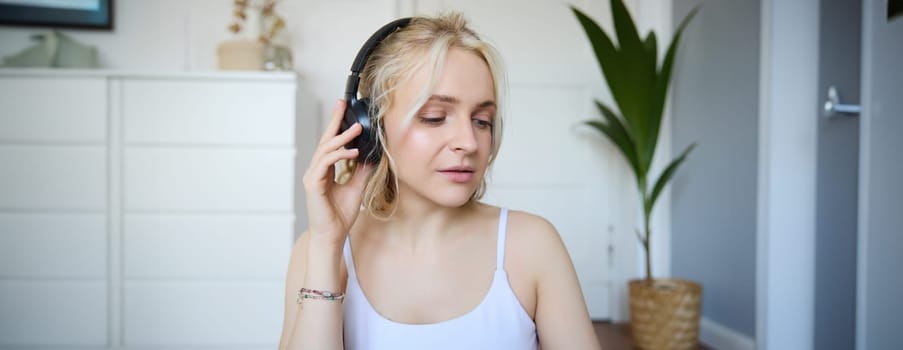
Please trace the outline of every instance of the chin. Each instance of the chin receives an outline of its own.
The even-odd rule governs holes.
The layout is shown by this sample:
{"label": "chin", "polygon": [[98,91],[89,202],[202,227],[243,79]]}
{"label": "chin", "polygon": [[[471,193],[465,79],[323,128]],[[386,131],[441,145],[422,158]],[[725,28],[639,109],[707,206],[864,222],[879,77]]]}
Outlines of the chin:
{"label": "chin", "polygon": [[472,195],[474,191],[464,193],[457,193],[444,195],[433,199],[436,203],[442,206],[452,208],[458,208],[463,206],[469,203],[471,199]]}

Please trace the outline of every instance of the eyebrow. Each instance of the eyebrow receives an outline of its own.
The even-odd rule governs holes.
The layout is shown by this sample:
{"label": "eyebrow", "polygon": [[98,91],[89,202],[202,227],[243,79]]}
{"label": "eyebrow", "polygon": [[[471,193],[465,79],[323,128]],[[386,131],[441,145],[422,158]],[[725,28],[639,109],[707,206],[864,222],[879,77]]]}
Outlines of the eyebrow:
{"label": "eyebrow", "polygon": [[[431,95],[429,98],[430,101],[437,101],[445,103],[454,104],[459,104],[462,102],[457,98],[452,96],[444,95]],[[476,105],[477,108],[481,108],[496,107],[496,102],[489,100],[487,100]]]}

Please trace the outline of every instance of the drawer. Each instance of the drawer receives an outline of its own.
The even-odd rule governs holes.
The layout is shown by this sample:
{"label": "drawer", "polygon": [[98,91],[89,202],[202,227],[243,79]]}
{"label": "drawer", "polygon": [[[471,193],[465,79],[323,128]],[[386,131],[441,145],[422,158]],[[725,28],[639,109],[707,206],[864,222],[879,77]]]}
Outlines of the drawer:
{"label": "drawer", "polygon": [[198,279],[270,279],[278,281],[284,279],[290,251],[293,244],[293,215],[287,215],[148,214],[130,214],[125,216],[124,231],[124,278],[149,279],[153,278]]}
{"label": "drawer", "polygon": [[79,142],[104,142],[107,138],[107,97],[106,78],[15,77],[5,77],[0,80],[0,105],[0,141],[56,141]]}
{"label": "drawer", "polygon": [[52,146],[0,145],[0,208],[25,209],[59,209],[102,210],[106,208],[107,150],[100,146]]}
{"label": "drawer", "polygon": [[290,149],[176,148],[150,147],[127,147],[124,160],[125,210],[130,211],[156,211],[171,212],[200,211],[268,213],[291,214],[293,206],[294,172],[294,151]]}
{"label": "drawer", "polygon": [[105,78],[64,78],[36,77],[32,78],[6,77],[0,80],[0,106],[0,141],[53,141],[76,142],[104,142],[107,138],[107,86]]}
{"label": "drawer", "polygon": [[124,136],[127,143],[227,144],[244,145],[294,145],[295,107],[296,83],[290,82],[216,80],[149,80],[131,79],[123,81],[123,101]]}
{"label": "drawer", "polygon": [[126,346],[149,346],[155,348],[168,345],[182,347],[201,346],[207,348],[225,348],[230,345],[241,344],[243,348],[255,348],[259,346],[276,347],[283,319],[284,301],[284,280],[269,282],[188,282],[126,281],[124,296],[124,330]]}
{"label": "drawer", "polygon": [[51,348],[59,348],[63,345],[68,346],[92,346],[98,348],[107,345],[108,322],[107,317],[107,291],[108,285],[106,281],[34,281],[30,280],[14,281],[0,281],[0,346],[13,345],[21,347],[47,345]]}
{"label": "drawer", "polygon": [[107,277],[107,245],[106,216],[102,214],[30,213],[0,213],[0,277],[49,278],[86,278],[103,279]]}

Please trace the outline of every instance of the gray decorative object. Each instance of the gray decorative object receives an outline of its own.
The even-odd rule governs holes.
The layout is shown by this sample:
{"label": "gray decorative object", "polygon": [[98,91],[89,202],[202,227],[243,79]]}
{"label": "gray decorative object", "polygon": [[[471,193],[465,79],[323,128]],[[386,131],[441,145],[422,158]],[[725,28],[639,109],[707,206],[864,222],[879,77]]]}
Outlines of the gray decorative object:
{"label": "gray decorative object", "polygon": [[72,38],[60,32],[54,31],[48,33],[38,34],[31,37],[37,43],[17,54],[5,57],[2,63],[3,67],[44,67],[67,68],[98,68],[97,56],[95,47],[79,43]]}

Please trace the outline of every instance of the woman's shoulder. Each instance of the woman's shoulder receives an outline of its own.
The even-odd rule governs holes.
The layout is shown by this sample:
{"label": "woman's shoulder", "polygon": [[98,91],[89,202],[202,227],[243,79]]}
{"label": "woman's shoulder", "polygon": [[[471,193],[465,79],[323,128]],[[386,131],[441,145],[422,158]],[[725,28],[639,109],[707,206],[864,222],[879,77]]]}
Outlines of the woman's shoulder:
{"label": "woman's shoulder", "polygon": [[552,223],[542,216],[525,211],[517,210],[509,210],[506,232],[505,267],[509,274],[509,282],[528,312],[532,317],[536,309],[539,288],[555,282],[557,275],[567,274],[572,263],[567,250],[558,232]]}
{"label": "woman's shoulder", "polygon": [[542,243],[551,240],[558,240],[558,233],[553,224],[545,218],[539,215],[525,211],[492,205],[484,203],[479,203],[478,211],[481,217],[495,220],[503,209],[508,211],[507,218],[507,230],[508,236],[518,241],[522,241],[526,243]]}
{"label": "woman's shoulder", "polygon": [[481,202],[478,202],[477,210],[483,217],[497,217],[503,209],[508,211],[508,227],[516,226],[533,231],[544,232],[547,234],[554,232],[554,226],[542,216],[529,212],[511,208],[498,206]]}
{"label": "woman's shoulder", "polygon": [[547,259],[569,259],[568,255],[558,231],[549,220],[539,215],[526,211],[509,209],[506,230],[506,255],[513,263],[530,265],[536,267],[541,264]]}
{"label": "woman's shoulder", "polygon": [[560,237],[558,232],[552,223],[545,218],[539,215],[525,211],[517,210],[509,210],[507,228],[508,233],[519,244],[544,246],[550,243],[560,242]]}

